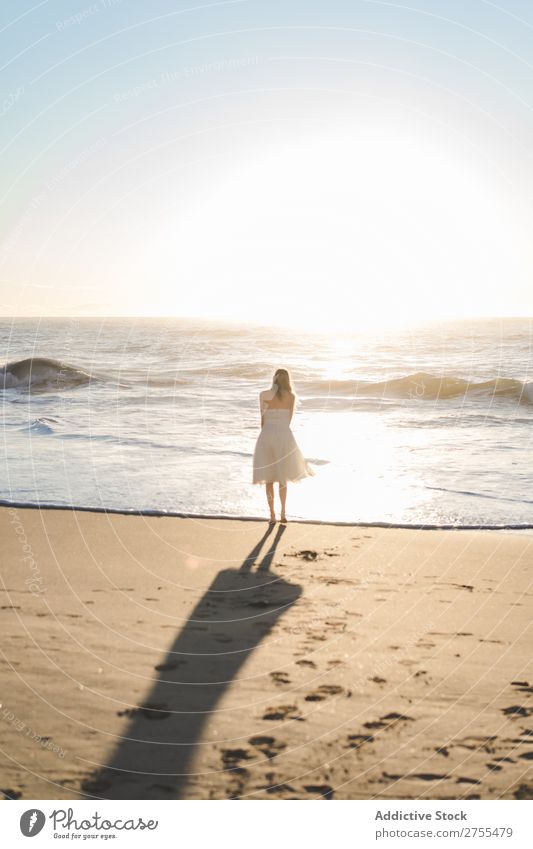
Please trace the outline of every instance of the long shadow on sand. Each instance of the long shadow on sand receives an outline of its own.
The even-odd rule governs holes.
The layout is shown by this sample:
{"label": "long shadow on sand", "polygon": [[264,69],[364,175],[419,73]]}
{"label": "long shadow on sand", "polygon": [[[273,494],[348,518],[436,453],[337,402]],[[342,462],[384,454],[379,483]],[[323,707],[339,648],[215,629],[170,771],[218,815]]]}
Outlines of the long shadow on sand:
{"label": "long shadow on sand", "polygon": [[108,764],[83,783],[82,792],[101,798],[120,799],[181,798],[187,783],[196,747],[220,700],[245,662],[278,620],[301,595],[301,586],[291,584],[270,570],[277,546],[285,529],[280,525],[261,559],[259,554],[276,526],[271,525],[238,569],[223,569],[216,577],[194,609],[162,663],[156,668],[159,676],[143,703],[129,712],[131,718]]}

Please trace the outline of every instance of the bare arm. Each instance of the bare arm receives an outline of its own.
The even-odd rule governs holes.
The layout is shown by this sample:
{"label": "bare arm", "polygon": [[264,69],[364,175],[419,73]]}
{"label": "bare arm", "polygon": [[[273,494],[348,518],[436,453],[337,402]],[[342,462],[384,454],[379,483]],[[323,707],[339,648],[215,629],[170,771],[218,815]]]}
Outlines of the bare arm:
{"label": "bare arm", "polygon": [[290,410],[289,425],[291,422],[293,417],[295,405],[295,397],[296,396],[292,395],[291,402]]}

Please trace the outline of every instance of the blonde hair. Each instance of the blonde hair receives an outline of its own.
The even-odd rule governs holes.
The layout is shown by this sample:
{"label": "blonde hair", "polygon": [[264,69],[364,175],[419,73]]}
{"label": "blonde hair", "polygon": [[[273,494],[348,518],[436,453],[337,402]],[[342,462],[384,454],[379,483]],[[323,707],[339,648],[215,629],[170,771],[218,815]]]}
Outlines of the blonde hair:
{"label": "blonde hair", "polygon": [[292,385],[290,373],[287,369],[280,368],[275,371],[273,382],[276,386],[276,396],[281,397],[282,392],[292,393]]}

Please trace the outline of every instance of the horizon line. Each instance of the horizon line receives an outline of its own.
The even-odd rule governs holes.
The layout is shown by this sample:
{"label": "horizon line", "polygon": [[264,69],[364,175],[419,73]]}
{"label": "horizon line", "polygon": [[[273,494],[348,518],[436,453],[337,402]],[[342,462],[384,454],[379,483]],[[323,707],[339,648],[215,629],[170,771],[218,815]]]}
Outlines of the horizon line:
{"label": "horizon line", "polygon": [[[236,318],[193,315],[171,315],[159,314],[155,315],[135,314],[112,314],[104,315],[71,313],[73,314],[27,315],[0,315],[1,320],[70,319],[124,319],[147,320],[155,319],[162,320],[210,321],[223,323],[256,324],[261,323],[249,318]],[[494,315],[477,315],[459,316],[429,317],[413,319],[413,323],[477,321],[520,320],[533,320],[533,312],[532,314]],[[265,326],[273,326],[265,324]]]}

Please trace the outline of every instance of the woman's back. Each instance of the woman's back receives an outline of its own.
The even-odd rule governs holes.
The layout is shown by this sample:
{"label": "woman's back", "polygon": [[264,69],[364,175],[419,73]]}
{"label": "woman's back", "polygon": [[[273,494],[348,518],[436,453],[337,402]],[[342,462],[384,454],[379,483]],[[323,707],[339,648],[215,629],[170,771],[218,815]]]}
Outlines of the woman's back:
{"label": "woman's back", "polygon": [[288,408],[283,408],[268,408],[263,411],[263,429],[273,430],[271,428],[277,428],[288,429],[291,422],[291,410]]}
{"label": "woman's back", "polygon": [[292,392],[285,392],[273,394],[272,390],[266,390],[260,394],[261,406],[264,411],[269,410],[283,409],[291,412],[294,406],[295,397]]}

